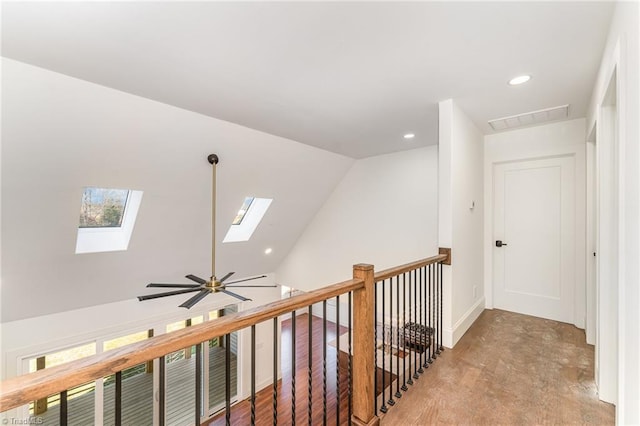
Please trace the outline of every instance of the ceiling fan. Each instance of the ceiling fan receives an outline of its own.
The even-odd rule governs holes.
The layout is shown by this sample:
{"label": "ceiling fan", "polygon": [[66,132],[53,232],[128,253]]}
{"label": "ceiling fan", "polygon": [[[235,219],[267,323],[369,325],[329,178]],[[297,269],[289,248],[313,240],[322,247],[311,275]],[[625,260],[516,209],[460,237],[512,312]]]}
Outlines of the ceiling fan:
{"label": "ceiling fan", "polygon": [[188,293],[193,292],[199,292],[179,306],[189,309],[208,295],[214,293],[221,292],[241,300],[246,301],[252,300],[228,290],[228,288],[271,287],[278,287],[275,285],[233,285],[244,282],[258,279],[266,277],[266,275],[251,277],[229,282],[225,282],[235,272],[229,272],[219,280],[215,274],[215,249],[216,189],[216,169],[219,159],[216,154],[210,154],[207,158],[212,167],[213,172],[212,185],[212,271],[210,279],[206,280],[197,276],[190,274],[184,277],[198,284],[168,284],[150,283],[145,287],[154,288],[176,288],[181,289],[166,292],[142,296],[138,296],[138,300],[141,301]]}

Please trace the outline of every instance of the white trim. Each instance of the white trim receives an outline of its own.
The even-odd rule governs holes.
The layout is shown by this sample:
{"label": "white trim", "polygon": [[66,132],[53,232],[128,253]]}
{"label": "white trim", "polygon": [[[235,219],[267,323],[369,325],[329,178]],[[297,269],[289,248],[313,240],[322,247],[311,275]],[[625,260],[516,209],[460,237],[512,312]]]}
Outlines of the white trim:
{"label": "white trim", "polygon": [[94,421],[96,425],[104,424],[104,378],[100,378],[95,381],[94,396]]}
{"label": "white trim", "polygon": [[481,297],[454,325],[453,328],[447,328],[443,330],[443,345],[448,348],[453,348],[466,332],[473,324],[484,310],[485,308],[485,298]]}
{"label": "white trim", "polygon": [[[624,251],[621,245],[623,241],[623,201],[622,197],[624,182],[621,166],[624,162],[622,148],[624,137],[623,113],[624,105],[624,92],[621,88],[623,84],[621,76],[621,48],[622,40],[618,39],[613,50],[611,65],[605,74],[605,84],[598,98],[596,117],[596,142],[597,162],[598,212],[597,261],[598,287],[596,291],[597,317],[595,375],[599,398],[604,401],[616,404],[625,397],[622,393],[625,376],[621,373],[624,369],[623,347],[625,343],[618,338],[624,329],[624,296],[622,278]],[[611,109],[610,98],[615,95],[615,109]],[[619,406],[616,406],[616,417],[619,422]],[[609,91],[615,83],[615,94]]]}
{"label": "white trim", "polygon": [[597,283],[597,259],[594,255],[595,252],[597,257],[597,231],[596,226],[597,220],[597,188],[596,173],[597,167],[595,133],[593,137],[589,137],[586,146],[586,220],[585,269],[586,284],[585,331],[587,344],[595,345],[596,341],[597,317],[596,299]]}

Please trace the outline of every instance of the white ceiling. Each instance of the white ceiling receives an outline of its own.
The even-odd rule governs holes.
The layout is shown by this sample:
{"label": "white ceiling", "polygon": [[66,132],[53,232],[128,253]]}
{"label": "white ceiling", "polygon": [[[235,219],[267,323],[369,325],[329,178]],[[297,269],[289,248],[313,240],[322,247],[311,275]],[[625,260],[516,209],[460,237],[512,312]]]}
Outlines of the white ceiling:
{"label": "white ceiling", "polygon": [[[484,133],[492,133],[487,120],[570,103],[569,118],[584,117],[603,49],[614,4],[610,2],[553,2],[476,2],[470,3],[418,2],[299,2],[257,3],[207,2],[3,2],[2,7],[2,55],[55,71],[356,158],[360,158],[437,143],[437,101],[454,98]],[[506,85],[509,78],[524,73],[533,75],[531,82],[518,88]],[[408,143],[401,136],[410,131],[417,137]]]}

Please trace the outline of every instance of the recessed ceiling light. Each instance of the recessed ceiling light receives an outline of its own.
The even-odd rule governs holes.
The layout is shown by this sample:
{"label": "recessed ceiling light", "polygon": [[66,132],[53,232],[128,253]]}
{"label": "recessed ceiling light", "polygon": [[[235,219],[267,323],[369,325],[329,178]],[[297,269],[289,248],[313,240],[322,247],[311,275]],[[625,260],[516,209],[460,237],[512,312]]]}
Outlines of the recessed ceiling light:
{"label": "recessed ceiling light", "polygon": [[531,76],[529,75],[523,75],[512,78],[509,82],[509,85],[519,85],[528,82],[531,78]]}
{"label": "recessed ceiling light", "polygon": [[415,136],[416,135],[412,133],[408,133],[403,135],[404,139],[413,139]]}
{"label": "recessed ceiling light", "polygon": [[273,249],[272,251],[272,248],[269,248],[265,249],[264,253],[267,255],[272,253]]}

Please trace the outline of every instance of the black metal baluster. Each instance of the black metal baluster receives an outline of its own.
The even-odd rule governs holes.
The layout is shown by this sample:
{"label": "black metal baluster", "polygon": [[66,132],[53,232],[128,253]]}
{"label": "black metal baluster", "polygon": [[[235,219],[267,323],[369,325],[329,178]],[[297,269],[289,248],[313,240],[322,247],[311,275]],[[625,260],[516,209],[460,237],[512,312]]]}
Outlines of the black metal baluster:
{"label": "black metal baluster", "polygon": [[385,286],[386,279],[381,282],[382,286],[382,346],[382,405],[380,409],[381,413],[386,413],[388,409],[385,398],[386,392],[386,377],[385,362],[386,340],[386,329],[385,308],[386,310],[385,301],[385,295],[386,291]]}
{"label": "black metal baluster", "polygon": [[396,390],[395,397],[399,399],[402,395],[400,391],[400,309],[399,311],[400,303],[400,289],[399,284],[400,280],[399,274],[396,278],[396,315],[395,319],[396,329]]}
{"label": "black metal baluster", "polygon": [[416,337],[420,344],[417,346],[421,348],[418,359],[418,373],[422,374],[424,372],[423,367],[423,358],[425,350],[422,339],[423,335],[422,328],[423,322],[423,301],[422,276],[421,269],[417,269],[416,272],[418,283],[418,306],[417,306],[419,318],[417,322],[416,329]]}
{"label": "black metal baluster", "polygon": [[68,422],[68,413],[67,394],[67,390],[60,392],[59,406],[60,404],[59,411],[59,422],[60,426],[67,426]]}
{"label": "black metal baluster", "polygon": [[231,336],[229,333],[224,336],[225,338],[225,396],[226,404],[225,421],[227,426],[231,425]]}
{"label": "black metal baluster", "polygon": [[437,264],[435,271],[436,277],[436,284],[434,285],[433,298],[434,320],[434,338],[433,359],[435,360],[439,354],[438,347],[439,328],[438,311],[438,299],[439,301],[437,280],[439,280]]}
{"label": "black metal baluster", "polygon": [[414,371],[413,378],[418,380],[419,376],[418,371],[418,356],[417,351],[419,350],[418,331],[417,324],[418,326],[418,311],[417,306],[419,297],[417,289],[417,276],[415,268],[412,272],[413,278],[414,302],[412,305],[414,312],[414,320],[412,333],[412,337],[414,348]]}
{"label": "black metal baluster", "polygon": [[272,411],[273,425],[277,425],[277,401],[278,393],[277,389],[278,377],[278,346],[277,342],[278,330],[278,319],[277,317],[273,319],[273,370]]}
{"label": "black metal baluster", "polygon": [[440,296],[439,313],[439,319],[440,323],[439,330],[439,336],[440,336],[439,340],[438,353],[440,353],[444,351],[442,336],[442,319],[443,311],[442,313],[443,300],[442,277],[442,269],[443,265],[440,261],[440,263],[438,263],[440,272],[439,277]]}
{"label": "black metal baluster", "polygon": [[423,314],[422,305],[423,301],[422,282],[420,270],[419,268],[415,269],[417,288],[416,296],[417,298],[417,303],[416,307],[417,311],[416,318],[416,330],[415,328],[416,339],[418,342],[418,350],[417,371],[420,375],[424,372],[422,362],[424,351],[422,344],[422,334]]}
{"label": "black metal baluster", "polygon": [[[438,317],[437,336],[436,343],[437,341],[436,348],[436,352],[439,356],[442,352],[439,346],[442,346],[442,286],[440,285],[438,288],[438,298],[436,301],[438,308]],[[440,284],[442,284],[442,264],[439,263],[438,266],[439,278]]]}
{"label": "black metal baluster", "polygon": [[389,311],[390,322],[389,325],[389,343],[388,347],[389,353],[389,398],[387,402],[390,406],[395,405],[395,401],[393,398],[393,385],[391,376],[393,371],[393,331],[393,276],[389,280],[389,288],[390,292],[389,299],[390,304]]}
{"label": "black metal baluster", "polygon": [[377,362],[377,354],[378,342],[377,344],[378,326],[377,316],[378,308],[378,283],[375,283],[374,286],[374,348],[374,373],[373,371],[374,379],[374,412],[377,416],[378,412],[378,385]]}
{"label": "black metal baluster", "polygon": [[336,363],[336,424],[339,425],[340,423],[340,364],[339,360],[340,352],[340,298],[339,294],[336,298]]}
{"label": "black metal baluster", "polygon": [[440,345],[440,302],[440,287],[438,283],[442,277],[440,275],[440,269],[438,268],[438,264],[436,264],[436,282],[434,286],[433,292],[435,297],[433,302],[434,310],[434,314],[433,319],[434,323],[433,346],[433,359],[437,358],[440,353],[438,349]]}
{"label": "black metal baluster", "polygon": [[[411,272],[409,272],[409,281],[408,285],[409,291],[409,296],[408,300],[409,306],[409,320],[408,327],[405,327],[405,335],[408,330],[409,337],[409,345],[411,352],[415,352],[414,342],[414,338],[412,332],[412,293],[411,288],[412,284],[411,279]],[[409,363],[408,378],[407,382],[409,385],[413,385],[412,370],[412,354],[410,353],[406,355],[409,359]],[[406,341],[406,335],[405,338]]]}
{"label": "black metal baluster", "polygon": [[291,314],[292,333],[291,342],[291,394],[292,398],[291,402],[292,408],[292,424],[295,425],[296,423],[296,313],[294,309]]}
{"label": "black metal baluster", "polygon": [[352,412],[352,348],[352,292],[349,292],[348,295],[348,355],[348,420],[351,424]]}
{"label": "black metal baluster", "polygon": [[424,359],[422,362],[422,366],[425,368],[429,368],[429,330],[427,313],[427,302],[428,298],[427,289],[427,283],[429,279],[427,272],[427,267],[426,265],[419,269],[422,271],[422,306],[424,322],[422,324],[422,332],[424,344]]}
{"label": "black metal baluster", "polygon": [[428,293],[427,297],[428,305],[428,324],[427,337],[429,346],[428,349],[428,362],[429,364],[433,363],[432,355],[434,344],[434,340],[435,336],[433,332],[434,328],[434,325],[432,321],[433,317],[432,294],[433,294],[432,290],[433,276],[434,273],[433,264],[429,264],[428,283]]}
{"label": "black metal baluster", "polygon": [[312,321],[313,317],[312,312],[312,304],[308,308],[308,424],[311,426],[312,424],[312,366],[313,358],[312,354],[313,342],[313,336]]}
{"label": "black metal baluster", "polygon": [[427,283],[428,279],[427,268],[428,267],[424,266],[421,269],[421,275],[423,291],[423,304],[424,320],[422,324],[422,328],[423,340],[424,344],[423,349],[424,358],[423,362],[423,366],[425,369],[429,367],[428,359],[429,329],[427,323],[428,323],[427,300]]}
{"label": "black metal baluster", "polygon": [[404,392],[408,390],[406,378],[406,371],[407,373],[406,362],[407,355],[406,346],[406,295],[406,273],[402,273],[403,302],[402,301],[403,309],[402,314],[403,318],[402,322],[403,350],[404,355],[403,358],[403,384],[401,388]]}
{"label": "black metal baluster", "polygon": [[195,372],[195,425],[198,426],[200,425],[200,420],[202,412],[202,372],[203,368],[202,364],[203,360],[202,353],[202,344],[200,343],[196,345]]}
{"label": "black metal baluster", "polygon": [[256,386],[255,381],[256,375],[255,376],[256,353],[256,328],[254,324],[251,327],[251,425],[255,425],[256,415]]}
{"label": "black metal baluster", "polygon": [[114,420],[115,426],[121,426],[122,422],[122,372],[118,371],[115,375],[115,407]]}
{"label": "black metal baluster", "polygon": [[158,414],[159,426],[165,426],[165,415],[166,409],[165,405],[166,385],[165,381],[166,365],[166,360],[164,355],[159,358],[159,368],[158,399],[159,410]]}
{"label": "black metal baluster", "polygon": [[325,299],[323,302],[323,425],[327,425],[327,302]]}

